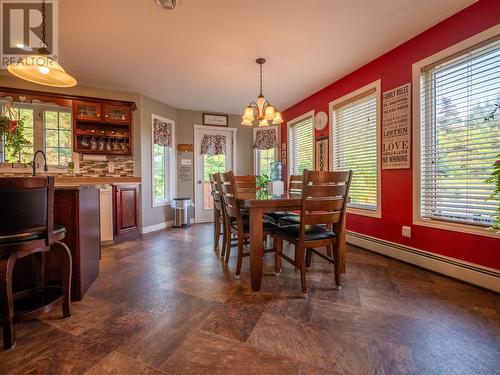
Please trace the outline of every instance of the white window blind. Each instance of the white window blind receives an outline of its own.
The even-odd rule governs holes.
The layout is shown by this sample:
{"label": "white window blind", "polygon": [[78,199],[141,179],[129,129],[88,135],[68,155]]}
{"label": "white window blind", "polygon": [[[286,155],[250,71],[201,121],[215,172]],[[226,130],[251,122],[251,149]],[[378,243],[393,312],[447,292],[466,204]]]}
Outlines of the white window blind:
{"label": "white window blind", "polygon": [[289,134],[289,152],[290,158],[289,162],[290,167],[289,168],[290,174],[297,175],[301,175],[305,169],[310,170],[314,170],[313,160],[314,160],[313,156],[314,148],[313,121],[312,116],[298,122],[290,125]]}
{"label": "white window blind", "polygon": [[378,210],[378,173],[377,144],[377,104],[376,91],[373,89],[333,106],[333,170],[353,170],[353,176],[349,193],[351,200],[348,206],[350,207],[374,211]]}
{"label": "white window blind", "polygon": [[425,218],[486,226],[491,224],[498,202],[488,199],[494,189],[494,183],[484,182],[493,170],[492,166],[500,153],[500,39],[496,38],[487,42],[426,67],[421,72],[420,197],[420,216]]}

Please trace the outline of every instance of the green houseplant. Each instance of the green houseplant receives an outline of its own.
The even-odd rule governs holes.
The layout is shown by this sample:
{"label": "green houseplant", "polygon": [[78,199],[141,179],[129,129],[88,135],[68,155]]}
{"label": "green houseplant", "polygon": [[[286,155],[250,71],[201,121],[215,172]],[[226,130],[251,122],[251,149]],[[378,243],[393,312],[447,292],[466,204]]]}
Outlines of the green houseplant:
{"label": "green houseplant", "polygon": [[5,148],[9,150],[10,152],[9,156],[14,159],[19,160],[19,156],[23,146],[31,144],[24,136],[24,120],[21,118],[16,118],[15,114],[8,105],[5,108],[5,114],[0,116],[0,139],[5,141]]}

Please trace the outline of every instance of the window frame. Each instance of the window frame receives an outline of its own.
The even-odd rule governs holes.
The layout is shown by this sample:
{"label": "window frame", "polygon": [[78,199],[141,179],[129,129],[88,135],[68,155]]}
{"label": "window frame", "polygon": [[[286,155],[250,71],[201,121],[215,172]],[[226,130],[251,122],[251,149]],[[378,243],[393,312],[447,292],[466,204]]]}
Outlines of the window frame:
{"label": "window frame", "polygon": [[334,100],[329,103],[329,140],[330,144],[329,153],[329,167],[332,172],[334,169],[333,159],[334,155],[333,149],[334,145],[333,135],[334,131],[333,127],[334,121],[334,108],[348,101],[369,91],[375,90],[376,104],[376,138],[377,183],[377,206],[375,210],[351,207],[347,204],[346,213],[376,218],[382,218],[382,206],[381,202],[382,188],[381,148],[381,80],[379,79],[366,85],[339,98]]}
{"label": "window frame", "polygon": [[[74,162],[73,152],[74,148],[73,141],[74,143],[73,124],[73,113],[72,108],[68,107],[39,106],[37,115],[41,117],[42,135],[42,140],[43,150],[46,155],[47,151],[46,132],[47,131],[46,124],[46,112],[57,112],[58,116],[58,129],[47,129],[50,130],[58,130],[58,149],[67,147],[59,147],[59,139],[60,135],[59,122],[59,113],[69,113],[71,117],[71,126],[69,132],[70,132],[71,142],[70,146],[71,162],[75,163]],[[59,169],[67,169],[68,166],[48,164],[48,168]],[[58,152],[58,159],[60,159],[60,155]]]}
{"label": "window frame", "polygon": [[[281,126],[279,125],[274,125],[270,126],[264,128],[266,129],[275,129],[276,136],[278,144],[278,148],[274,148],[274,162],[280,161],[279,160],[279,156],[280,134],[280,130]],[[259,153],[262,150],[253,149],[253,155],[254,153],[253,162],[253,167],[254,173],[255,175],[259,175],[258,166],[259,165],[258,161],[258,157]],[[253,130],[253,137],[252,148],[255,143],[257,131],[261,128],[257,127],[254,127]]]}
{"label": "window frame", "polygon": [[[151,172],[151,202],[152,208],[166,206],[171,204],[172,200],[176,194],[176,159],[177,161],[176,154],[175,121],[158,115],[152,114],[151,117],[151,124],[150,128],[151,132],[151,158],[150,162]],[[172,124],[172,146],[169,151],[171,156],[168,161],[168,168],[170,172],[171,178],[167,178],[171,196],[160,200],[155,199],[154,192],[154,121],[155,119]]]}
{"label": "window frame", "polygon": [[421,103],[420,99],[421,83],[421,70],[426,66],[451,57],[488,40],[494,37],[500,33],[500,24],[493,27],[440,51],[417,62],[412,65],[412,121],[413,127],[412,131],[413,163],[413,225],[422,226],[490,237],[500,238],[500,234],[490,228],[464,223],[457,223],[421,217],[421,174],[420,157],[421,145],[420,140],[421,122]]}
{"label": "window frame", "polygon": [[[288,164],[287,171],[289,176],[293,174],[291,168],[292,168],[291,155],[291,128],[295,125],[301,122],[310,117],[312,122],[314,122],[315,110],[310,110],[312,111],[307,112],[302,115],[291,120],[287,121],[287,158]],[[315,156],[314,152],[315,150],[315,131],[314,126],[312,126],[311,139],[312,137],[313,149],[312,159],[313,171],[315,168]]]}

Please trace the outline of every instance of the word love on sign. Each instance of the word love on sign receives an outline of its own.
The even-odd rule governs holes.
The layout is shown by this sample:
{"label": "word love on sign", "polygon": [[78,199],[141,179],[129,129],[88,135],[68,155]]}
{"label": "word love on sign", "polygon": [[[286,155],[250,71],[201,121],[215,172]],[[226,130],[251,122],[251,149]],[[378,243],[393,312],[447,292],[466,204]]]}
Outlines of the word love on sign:
{"label": "word love on sign", "polygon": [[410,168],[410,115],[411,111],[410,88],[410,83],[404,85],[383,93],[383,118],[382,141],[382,169],[403,169]]}

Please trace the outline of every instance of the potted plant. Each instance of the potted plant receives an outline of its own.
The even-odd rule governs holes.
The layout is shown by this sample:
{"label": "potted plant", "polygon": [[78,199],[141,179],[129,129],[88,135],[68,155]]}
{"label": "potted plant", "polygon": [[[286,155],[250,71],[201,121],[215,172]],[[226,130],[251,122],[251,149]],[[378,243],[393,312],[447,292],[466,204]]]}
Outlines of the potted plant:
{"label": "potted plant", "polygon": [[18,161],[23,146],[31,144],[24,136],[24,120],[17,117],[14,111],[12,111],[11,106],[7,104],[5,107],[5,114],[0,116],[0,139],[3,139],[5,144],[5,148],[10,150],[9,156],[15,159]]}

